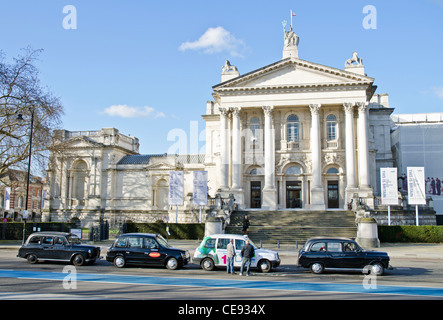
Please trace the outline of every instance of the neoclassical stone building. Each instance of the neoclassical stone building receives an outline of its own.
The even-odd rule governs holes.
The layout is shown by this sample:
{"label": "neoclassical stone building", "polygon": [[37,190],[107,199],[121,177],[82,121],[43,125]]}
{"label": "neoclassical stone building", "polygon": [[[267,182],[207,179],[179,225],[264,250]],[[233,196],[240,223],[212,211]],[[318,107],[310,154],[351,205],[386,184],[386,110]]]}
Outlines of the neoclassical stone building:
{"label": "neoclassical stone building", "polygon": [[375,94],[374,78],[366,76],[362,61],[355,52],[345,64],[344,70],[338,69],[299,59],[298,54],[298,38],[291,29],[286,34],[282,60],[242,75],[227,61],[223,68],[221,83],[212,87],[214,100],[207,103],[206,113],[203,117],[206,122],[206,168],[217,182],[215,188],[226,194],[233,193],[241,208],[259,208],[270,210],[289,208],[301,208],[314,210],[332,208],[347,208],[350,203],[359,199],[371,207],[374,205],[374,196],[378,191],[378,173],[380,167],[393,167],[390,139],[391,115],[393,109],[389,108],[388,96]]}
{"label": "neoclassical stone building", "polygon": [[[208,171],[209,196],[219,194],[223,197],[233,194],[239,209],[273,210],[284,209],[322,210],[327,209],[345,209],[359,201],[364,202],[370,207],[374,207],[374,198],[379,192],[379,167],[393,167],[390,131],[392,126],[391,113],[387,94],[375,94],[374,78],[367,76],[362,61],[355,52],[342,69],[335,68],[300,59],[298,55],[298,37],[291,29],[285,32],[282,60],[241,75],[227,60],[222,69],[221,82],[213,87],[213,100],[206,103],[206,113],[202,116],[206,123],[206,153],[202,155],[139,155],[139,139],[122,135],[117,129],[107,128],[98,131],[76,132],[60,130],[55,133],[48,175],[49,186],[44,217],[49,220],[67,220],[78,217],[81,221],[96,221],[104,218],[115,223],[128,219],[139,221],[157,221],[169,215],[171,222],[178,213],[178,221],[197,221],[198,209],[192,204],[193,171]],[[170,170],[182,170],[184,174],[184,205],[177,208],[168,205],[169,175]]]}

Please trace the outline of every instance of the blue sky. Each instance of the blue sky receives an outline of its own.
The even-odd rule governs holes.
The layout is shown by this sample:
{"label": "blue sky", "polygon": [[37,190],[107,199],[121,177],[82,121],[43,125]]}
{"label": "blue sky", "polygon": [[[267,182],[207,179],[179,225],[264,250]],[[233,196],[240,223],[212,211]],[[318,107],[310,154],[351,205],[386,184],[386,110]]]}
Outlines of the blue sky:
{"label": "blue sky", "polygon": [[[290,10],[295,11],[294,29],[300,38],[299,53],[301,59],[342,69],[346,60],[356,50],[363,59],[368,76],[374,77],[378,93],[389,93],[391,107],[396,107],[395,113],[443,112],[443,0],[363,1],[356,0],[280,1],[219,1],[83,0],[17,0],[0,2],[1,49],[10,58],[16,56],[22,48],[44,49],[37,65],[40,70],[42,82],[61,99],[65,108],[63,127],[68,130],[98,130],[104,127],[117,127],[121,133],[140,138],[140,153],[164,153],[175,143],[166,139],[174,128],[186,132],[188,141],[187,152],[192,152],[193,139],[205,128],[201,115],[205,113],[206,101],[212,99],[212,86],[220,82],[221,68],[227,58],[243,74],[280,60],[282,55],[283,40],[282,20],[290,21]],[[367,14],[363,13],[363,8],[369,4],[376,8],[376,29],[365,29],[362,23]],[[65,29],[62,22],[69,14],[62,11],[67,4],[76,8],[77,29]],[[198,149],[204,148],[204,141],[199,141]]]}

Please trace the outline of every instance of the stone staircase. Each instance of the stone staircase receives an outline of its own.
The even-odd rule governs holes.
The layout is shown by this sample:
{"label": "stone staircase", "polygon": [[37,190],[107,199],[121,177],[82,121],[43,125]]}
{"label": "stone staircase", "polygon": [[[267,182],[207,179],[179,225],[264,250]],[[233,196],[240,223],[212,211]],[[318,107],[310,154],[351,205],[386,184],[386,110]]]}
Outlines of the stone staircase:
{"label": "stone staircase", "polygon": [[319,236],[350,237],[356,237],[357,229],[355,222],[354,212],[350,211],[312,211],[302,210],[282,211],[236,211],[231,214],[230,225],[226,228],[225,233],[242,234],[242,222],[245,215],[248,215],[250,222],[250,226],[248,230],[248,236],[257,244],[261,241],[264,243],[279,243],[284,245],[297,243],[301,244],[305,243],[308,238]]}

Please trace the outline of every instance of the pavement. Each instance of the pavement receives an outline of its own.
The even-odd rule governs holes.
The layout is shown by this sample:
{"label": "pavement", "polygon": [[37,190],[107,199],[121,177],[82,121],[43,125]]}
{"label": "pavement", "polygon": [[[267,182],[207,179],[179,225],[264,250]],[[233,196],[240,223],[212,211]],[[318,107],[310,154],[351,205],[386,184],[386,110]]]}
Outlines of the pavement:
{"label": "pavement", "polygon": [[[370,250],[387,252],[391,258],[424,259],[443,259],[443,243],[436,244],[420,243],[381,243],[380,248],[364,248]],[[269,244],[263,243],[263,249],[271,249],[277,251],[282,259],[287,258],[297,258],[299,250],[302,248],[302,245],[285,245]],[[169,242],[172,246],[179,248],[188,250],[192,256],[195,250],[200,245],[200,240],[182,240],[170,239]],[[4,249],[8,250],[19,250],[22,241],[0,240],[0,250]],[[105,253],[107,248],[110,247],[114,239],[94,242],[84,241],[84,243],[93,244],[102,248],[101,250]]]}

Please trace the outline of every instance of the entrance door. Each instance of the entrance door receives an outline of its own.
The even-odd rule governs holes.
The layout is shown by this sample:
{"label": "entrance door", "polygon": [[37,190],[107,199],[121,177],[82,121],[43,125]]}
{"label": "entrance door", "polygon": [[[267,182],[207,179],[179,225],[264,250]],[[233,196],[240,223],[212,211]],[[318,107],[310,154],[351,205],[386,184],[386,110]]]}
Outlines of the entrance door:
{"label": "entrance door", "polygon": [[259,181],[251,181],[251,188],[250,192],[251,198],[251,208],[261,208],[261,182]]}
{"label": "entrance door", "polygon": [[338,181],[328,181],[328,208],[339,208],[339,194]]}
{"label": "entrance door", "polygon": [[301,193],[301,181],[286,181],[286,208],[302,208]]}

